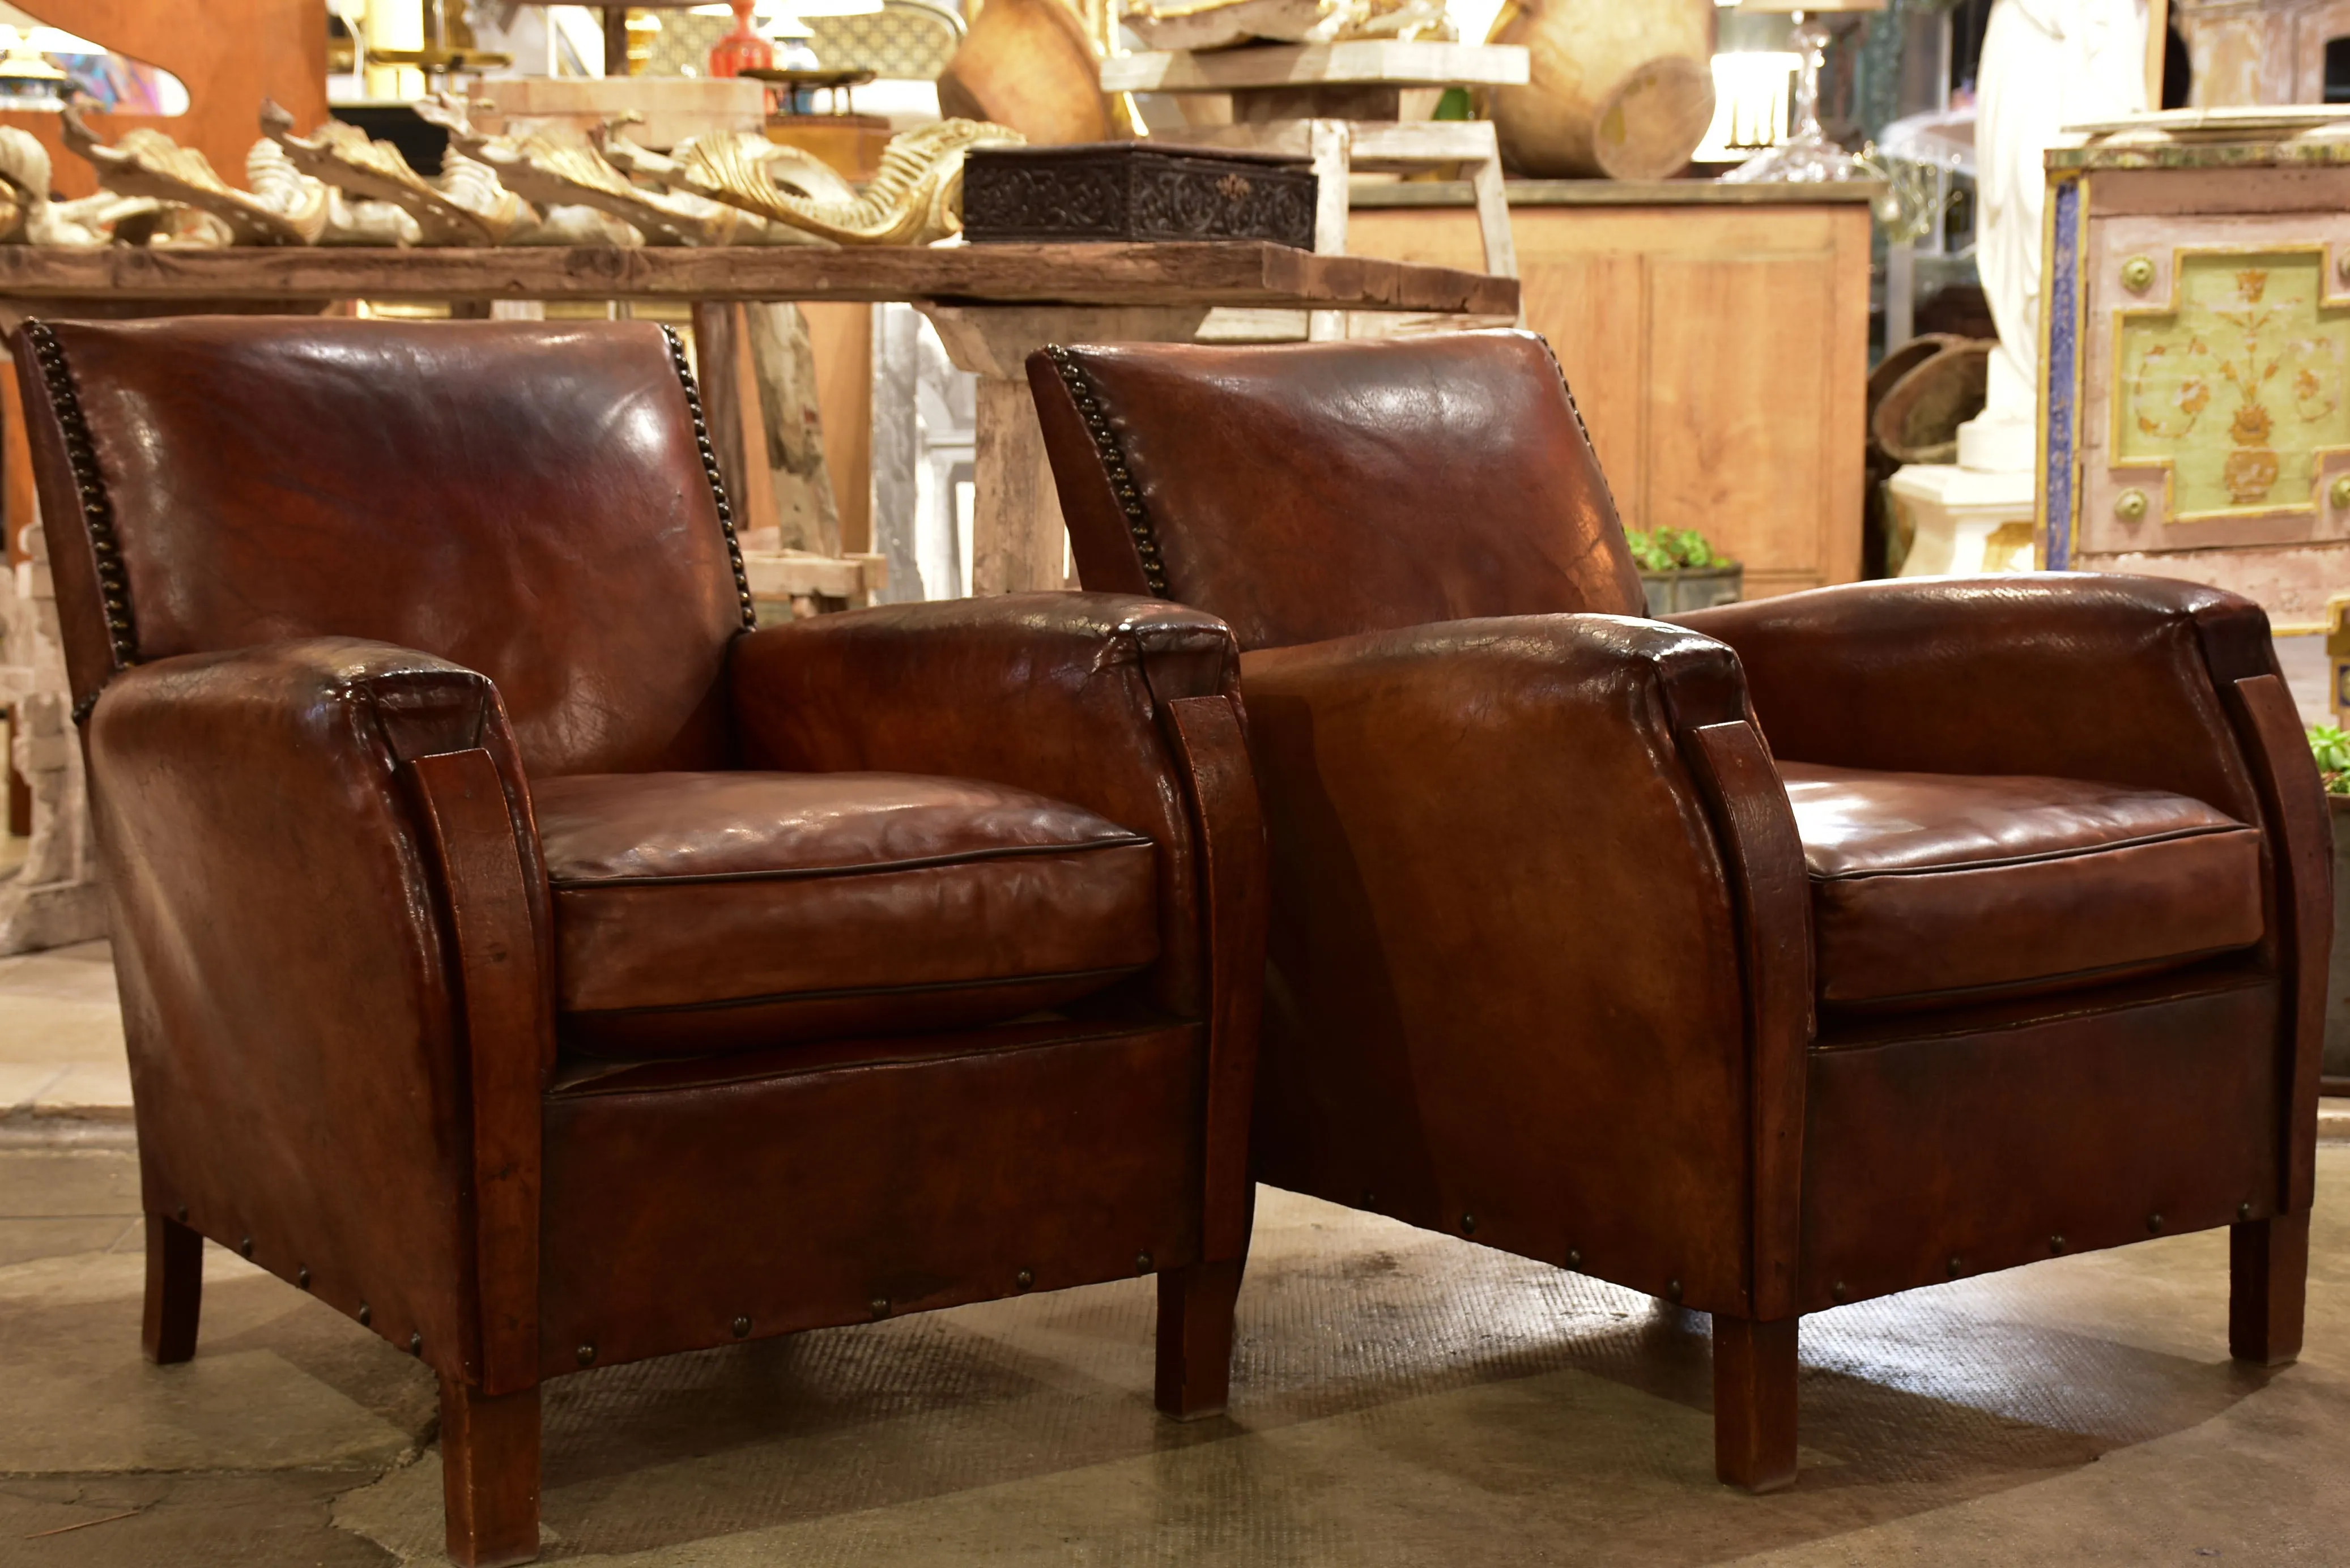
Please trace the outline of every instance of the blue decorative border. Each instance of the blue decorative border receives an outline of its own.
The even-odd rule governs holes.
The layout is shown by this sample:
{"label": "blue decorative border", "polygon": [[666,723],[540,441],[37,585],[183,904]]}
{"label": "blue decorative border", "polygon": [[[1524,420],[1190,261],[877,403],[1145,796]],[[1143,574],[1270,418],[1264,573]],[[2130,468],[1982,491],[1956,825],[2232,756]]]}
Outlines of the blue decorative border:
{"label": "blue decorative border", "polygon": [[2074,504],[2074,434],[2078,345],[2079,179],[2058,182],[2051,194],[2054,202],[2049,288],[2043,306],[2048,323],[2043,358],[2044,456],[2044,514],[2043,560],[2047,570],[2063,570],[2069,567]]}

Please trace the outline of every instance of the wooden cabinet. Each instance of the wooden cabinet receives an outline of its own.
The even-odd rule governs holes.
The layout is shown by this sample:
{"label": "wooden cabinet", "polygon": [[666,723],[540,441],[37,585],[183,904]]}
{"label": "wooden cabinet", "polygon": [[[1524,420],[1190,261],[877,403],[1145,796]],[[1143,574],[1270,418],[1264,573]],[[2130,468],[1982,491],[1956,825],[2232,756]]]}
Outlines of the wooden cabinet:
{"label": "wooden cabinet", "polygon": [[[1868,187],[1727,187],[1695,182],[1513,182],[1511,213],[1529,326],[1547,337],[1561,360],[1627,526],[1695,528],[1746,567],[1746,593],[1756,597],[1859,576],[1869,286]],[[1465,187],[1401,185],[1357,192],[1347,238],[1352,253],[1480,270],[1482,247]]]}

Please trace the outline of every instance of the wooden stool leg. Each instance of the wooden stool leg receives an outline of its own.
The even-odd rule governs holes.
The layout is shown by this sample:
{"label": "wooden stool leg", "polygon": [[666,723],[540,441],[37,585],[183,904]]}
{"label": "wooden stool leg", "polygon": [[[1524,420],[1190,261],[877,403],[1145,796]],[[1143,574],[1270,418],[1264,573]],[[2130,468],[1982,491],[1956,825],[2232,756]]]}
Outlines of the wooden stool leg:
{"label": "wooden stool leg", "polygon": [[[1314,252],[1323,254],[1345,254],[1350,206],[1349,189],[1351,157],[1349,125],[1343,120],[1317,119],[1307,121],[1311,169],[1319,181]],[[1312,341],[1343,340],[1347,335],[1347,313],[1341,310],[1316,310],[1308,313],[1308,339]]]}
{"label": "wooden stool leg", "polygon": [[462,1568],[483,1568],[531,1562],[538,1554],[541,1413],[539,1388],[534,1386],[515,1394],[491,1397],[445,1376],[442,1378],[441,1430],[448,1555]]}
{"label": "wooden stool leg", "polygon": [[[1491,155],[1470,165],[1472,189],[1482,244],[1485,271],[1492,275],[1516,277],[1519,273],[1505,194],[1503,174],[1496,140]],[[1516,325],[1525,327],[1526,317],[1522,296]],[[1492,140],[1490,121],[1485,124]]]}
{"label": "wooden stool leg", "polygon": [[1716,1314],[1712,1324],[1717,1474],[1720,1480],[1760,1495],[1793,1485],[1796,1475],[1796,1430],[1797,1317],[1762,1324]]}
{"label": "wooden stool leg", "polygon": [[1244,1264],[1236,1261],[1198,1264],[1160,1273],[1157,1346],[1156,1406],[1163,1414],[1185,1420],[1222,1414],[1227,1406],[1234,1331],[1234,1311]]}
{"label": "wooden stool leg", "polygon": [[160,1366],[185,1362],[194,1355],[200,1314],[203,1277],[203,1239],[199,1232],[162,1214],[150,1213],[145,1216],[146,1267],[142,1344],[147,1359]]}
{"label": "wooden stool leg", "polygon": [[2235,1359],[2267,1366],[2287,1366],[2296,1359],[2302,1345],[2311,1215],[2305,1212],[2234,1224],[2230,1229],[2230,1350]]}

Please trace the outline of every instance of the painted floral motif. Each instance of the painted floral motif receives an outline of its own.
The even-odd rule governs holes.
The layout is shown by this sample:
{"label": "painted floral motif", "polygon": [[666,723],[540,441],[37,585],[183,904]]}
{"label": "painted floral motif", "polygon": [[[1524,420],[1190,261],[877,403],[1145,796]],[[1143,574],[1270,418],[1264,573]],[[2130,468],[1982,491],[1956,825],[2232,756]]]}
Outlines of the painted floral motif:
{"label": "painted floral motif", "polygon": [[2314,251],[2256,256],[2182,254],[2176,261],[2176,309],[2122,312],[2118,358],[2122,380],[2116,462],[2126,464],[2168,461],[2173,467],[2172,520],[2309,507],[2315,504],[2316,451],[2349,443],[2350,311],[2323,304],[2322,259]]}

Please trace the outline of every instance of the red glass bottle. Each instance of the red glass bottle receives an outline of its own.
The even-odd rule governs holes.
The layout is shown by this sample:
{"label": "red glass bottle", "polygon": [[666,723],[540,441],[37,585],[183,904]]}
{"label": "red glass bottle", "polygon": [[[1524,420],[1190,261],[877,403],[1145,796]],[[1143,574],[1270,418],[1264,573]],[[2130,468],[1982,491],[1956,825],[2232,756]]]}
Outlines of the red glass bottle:
{"label": "red glass bottle", "polygon": [[708,58],[708,71],[712,78],[734,78],[746,69],[773,67],[773,46],[752,26],[753,0],[731,0],[736,27],[712,47]]}

